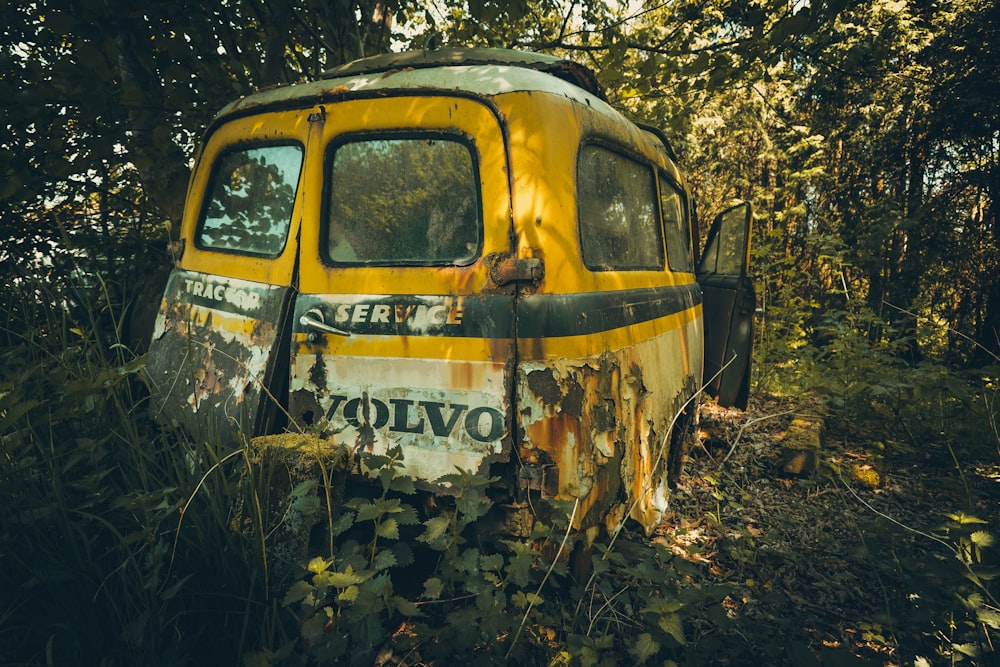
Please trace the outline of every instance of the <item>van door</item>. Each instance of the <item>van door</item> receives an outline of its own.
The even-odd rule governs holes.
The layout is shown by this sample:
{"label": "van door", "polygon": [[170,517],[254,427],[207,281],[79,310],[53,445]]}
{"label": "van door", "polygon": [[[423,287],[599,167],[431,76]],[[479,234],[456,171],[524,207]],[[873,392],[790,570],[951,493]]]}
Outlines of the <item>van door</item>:
{"label": "van door", "polygon": [[291,416],[300,426],[318,428],[357,453],[401,451],[404,472],[426,486],[458,469],[487,472],[490,461],[510,457],[514,339],[514,289],[498,277],[511,253],[511,215],[506,153],[499,120],[487,106],[472,99],[441,96],[403,97],[340,101],[325,115],[323,172],[307,185],[310,192],[323,193],[316,212],[309,211],[301,235],[300,291],[293,312],[289,403]]}
{"label": "van door", "polygon": [[248,118],[227,122],[210,134],[194,171],[181,232],[184,250],[178,267],[172,270],[154,327],[147,362],[153,414],[163,422],[181,426],[198,437],[226,445],[268,429],[267,420],[284,412],[277,402],[273,378],[286,376],[283,370],[288,348],[287,315],[291,300],[301,202],[297,198],[308,132],[308,111],[272,113],[267,124]]}
{"label": "van door", "polygon": [[716,217],[708,234],[705,249],[697,268],[697,281],[702,287],[705,341],[704,385],[709,394],[716,397],[721,406],[745,409],[748,401],[753,337],[753,323],[756,301],[753,281],[748,271],[751,227],[751,209],[748,203],[742,203],[724,211]]}

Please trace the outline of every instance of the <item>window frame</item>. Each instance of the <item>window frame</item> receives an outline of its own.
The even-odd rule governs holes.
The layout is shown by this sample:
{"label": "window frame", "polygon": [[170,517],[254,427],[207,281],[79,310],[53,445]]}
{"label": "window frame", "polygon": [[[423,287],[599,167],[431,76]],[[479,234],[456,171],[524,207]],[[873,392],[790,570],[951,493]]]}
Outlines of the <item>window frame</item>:
{"label": "window frame", "polygon": [[[657,181],[658,205],[666,257],[667,268],[674,273],[696,274],[696,266],[695,247],[688,194],[684,188],[670,177],[667,172],[661,169],[657,169]],[[676,268],[671,261],[670,244],[667,231],[667,222],[663,205],[663,196],[662,187],[663,183],[667,185],[678,195],[681,205],[681,210],[684,226],[682,232],[686,231],[685,253],[687,260],[686,267]]]}
{"label": "window frame", "polygon": [[[574,181],[576,189],[576,198],[577,218],[576,223],[581,263],[590,271],[596,273],[621,272],[666,271],[667,261],[659,193],[658,170],[651,161],[612,142],[596,138],[587,138],[579,144],[574,172]],[[592,147],[603,150],[629,161],[642,169],[648,174],[653,198],[653,207],[652,226],[658,242],[659,265],[628,266],[624,265],[592,265],[586,256],[583,231],[583,216],[584,208],[581,204],[580,194],[583,190],[580,178],[580,165],[584,152]]]}
{"label": "window frame", "polygon": [[[209,166],[209,175],[204,189],[193,237],[195,246],[199,251],[269,259],[274,259],[282,255],[288,246],[295,208],[297,204],[305,170],[306,147],[300,140],[282,138],[278,140],[235,142],[225,146],[215,153]],[[256,252],[243,249],[219,246],[204,243],[203,239],[208,209],[212,201],[218,176],[217,165],[231,154],[269,147],[294,147],[299,149],[299,168],[292,197],[284,239],[280,247],[273,253]]]}
{"label": "window frame", "polygon": [[[360,131],[347,132],[337,135],[324,148],[319,233],[319,256],[325,266],[333,268],[368,267],[464,267],[472,265],[481,259],[486,231],[485,227],[479,151],[474,138],[464,132],[433,129],[408,128],[397,130]],[[458,260],[368,260],[360,259],[352,261],[339,260],[332,258],[329,246],[329,236],[331,220],[333,161],[337,150],[348,144],[380,140],[436,140],[457,143],[466,148],[471,159],[472,181],[475,193],[475,208],[477,231],[476,248],[469,258]]]}

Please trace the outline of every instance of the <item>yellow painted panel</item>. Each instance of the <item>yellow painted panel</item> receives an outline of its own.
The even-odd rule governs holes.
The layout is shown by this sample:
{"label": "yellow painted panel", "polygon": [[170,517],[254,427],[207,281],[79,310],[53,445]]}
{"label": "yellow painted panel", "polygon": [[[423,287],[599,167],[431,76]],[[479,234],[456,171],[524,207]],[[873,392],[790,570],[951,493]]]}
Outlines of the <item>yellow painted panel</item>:
{"label": "yellow painted panel", "polygon": [[[509,252],[511,218],[506,155],[503,137],[497,118],[485,104],[468,99],[439,96],[381,98],[340,102],[326,117],[322,135],[324,147],[333,141],[363,132],[436,131],[460,133],[472,140],[477,154],[483,210],[484,237],[481,259],[467,266],[419,267],[414,266],[380,267],[333,267],[324,265],[319,249],[325,245],[320,224],[323,203],[319,197],[307,197],[303,209],[304,221],[301,237],[301,289],[303,293],[378,294],[476,294],[491,286],[488,257]],[[310,168],[305,186],[306,193],[322,192],[324,175],[322,168]]]}

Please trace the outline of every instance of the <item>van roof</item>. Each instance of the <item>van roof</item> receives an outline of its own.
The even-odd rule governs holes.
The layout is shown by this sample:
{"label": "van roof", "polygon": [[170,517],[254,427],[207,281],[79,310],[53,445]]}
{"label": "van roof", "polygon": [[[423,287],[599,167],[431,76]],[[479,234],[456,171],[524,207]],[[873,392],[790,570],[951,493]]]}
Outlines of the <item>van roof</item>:
{"label": "van roof", "polygon": [[492,65],[513,66],[545,72],[577,86],[602,99],[606,98],[594,72],[588,68],[575,62],[550,55],[531,52],[494,48],[444,48],[435,50],[416,50],[398,53],[389,53],[356,60],[323,72],[324,79],[379,73],[400,69],[418,69],[451,66],[471,66]]}
{"label": "van roof", "polygon": [[[556,56],[525,51],[493,48],[443,48],[435,50],[420,50],[384,54],[356,60],[327,70],[315,81],[274,87],[239,99],[229,104],[218,113],[213,124],[238,116],[268,108],[292,108],[307,102],[321,102],[340,98],[347,94],[395,90],[460,90],[487,96],[522,90],[550,92],[571,98],[607,115],[621,117],[621,113],[610,106],[594,72],[585,66]],[[642,129],[651,134],[672,160],[677,159],[668,139],[658,129],[640,125]]]}
{"label": "van roof", "polygon": [[351,93],[406,89],[439,90],[461,90],[488,96],[521,90],[545,90],[570,97],[612,113],[596,75],[583,65],[553,56],[523,51],[487,48],[446,48],[433,51],[414,51],[386,54],[360,59],[325,71],[320,78],[309,82],[281,85],[240,98],[223,108],[216,117],[216,121],[232,115],[240,115],[267,107],[286,108],[299,105],[304,101],[326,101]]}

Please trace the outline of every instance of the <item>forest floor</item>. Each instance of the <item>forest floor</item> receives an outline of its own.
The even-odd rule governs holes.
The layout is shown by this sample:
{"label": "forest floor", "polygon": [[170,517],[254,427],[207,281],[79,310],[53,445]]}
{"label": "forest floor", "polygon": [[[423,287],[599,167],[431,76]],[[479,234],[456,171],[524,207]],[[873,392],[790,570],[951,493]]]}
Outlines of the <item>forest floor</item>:
{"label": "forest floor", "polygon": [[[953,550],[972,531],[995,531],[1000,522],[1000,457],[995,442],[969,448],[945,442],[922,447],[884,441],[893,424],[867,426],[828,416],[812,422],[823,440],[817,457],[796,475],[781,444],[788,438],[803,402],[770,397],[758,400],[747,413],[703,406],[700,443],[692,449],[669,513],[655,538],[698,566],[685,585],[700,587],[723,584],[731,591],[722,602],[729,621],[721,625],[706,618],[689,618],[688,650],[699,653],[693,664],[893,665],[936,664],[945,656],[971,659],[970,664],[990,664],[1000,653],[996,632],[979,623],[961,621],[965,608],[958,597],[969,589],[968,572]],[[980,658],[962,655],[979,643]],[[981,534],[976,543],[989,543]]]}

